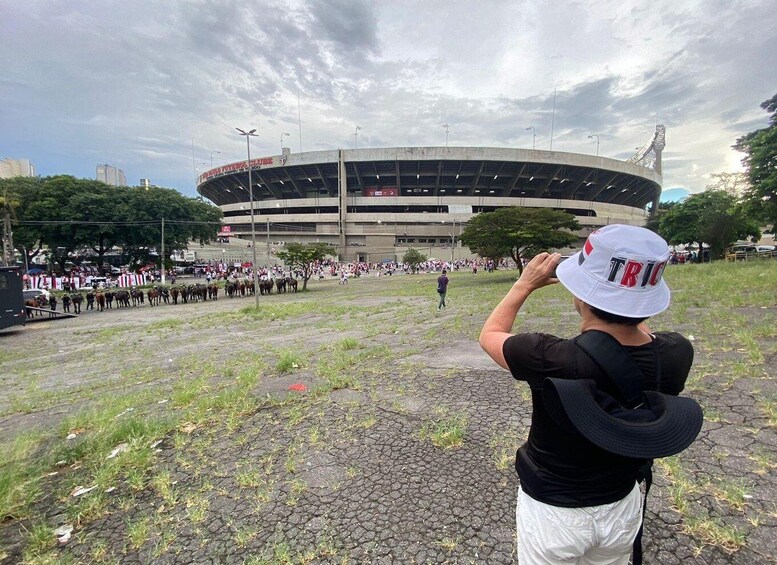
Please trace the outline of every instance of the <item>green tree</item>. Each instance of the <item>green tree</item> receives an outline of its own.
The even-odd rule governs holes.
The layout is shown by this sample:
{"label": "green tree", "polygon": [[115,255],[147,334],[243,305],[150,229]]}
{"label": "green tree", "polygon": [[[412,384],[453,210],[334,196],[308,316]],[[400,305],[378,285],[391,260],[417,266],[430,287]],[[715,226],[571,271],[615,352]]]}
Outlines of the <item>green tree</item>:
{"label": "green tree", "polygon": [[750,237],[760,237],[759,229],[756,221],[747,213],[746,208],[732,195],[723,190],[709,190],[701,193],[692,195],[682,202],[673,207],[660,219],[659,234],[671,244],[698,244],[700,253],[697,260],[702,261],[702,250],[705,243],[709,245],[712,257],[721,258],[727,246],[735,240]]}
{"label": "green tree", "polygon": [[577,241],[577,236],[570,232],[581,228],[574,216],[565,212],[546,208],[532,208],[509,207],[479,214],[469,221],[461,235],[461,240],[473,253],[496,260],[509,256],[514,260],[521,273],[523,268],[521,258],[529,258],[546,249],[565,247]]}
{"label": "green tree", "polygon": [[137,262],[148,258],[149,251],[161,247],[161,218],[165,219],[165,251],[185,249],[191,239],[203,242],[216,238],[222,216],[220,209],[197,198],[189,198],[171,189],[154,187],[147,190],[143,188],[113,187],[97,181],[61,175],[34,179],[18,178],[1,181],[0,192],[3,196],[2,206],[11,209],[14,226],[14,245],[21,251],[26,253],[28,262],[44,248],[48,248],[50,259],[64,269],[65,263],[79,251],[90,250],[97,254],[101,264],[106,252],[116,245],[124,247],[125,255]]}
{"label": "green tree", "polygon": [[303,285],[302,290],[305,291],[307,286],[308,281],[312,275],[316,263],[321,261],[332,254],[332,247],[324,243],[311,243],[307,244],[295,243],[287,243],[282,250],[277,252],[276,256],[284,261],[285,265],[293,269],[302,271],[303,275]]}
{"label": "green tree", "polygon": [[771,230],[774,234],[777,224],[777,93],[772,98],[763,102],[760,107],[770,113],[769,126],[749,133],[738,139],[733,147],[746,154],[742,161],[746,169],[751,186],[746,191],[746,198],[749,204],[758,215],[759,220],[771,225]]}
{"label": "green tree", "polygon": [[409,265],[411,269],[413,274],[417,274],[418,266],[427,260],[427,257],[414,248],[412,246],[404,255],[402,260],[404,264]]}
{"label": "green tree", "polygon": [[189,198],[172,189],[160,187],[131,187],[121,189],[120,198],[122,214],[126,221],[138,224],[128,226],[122,232],[119,243],[133,264],[147,261],[151,250],[161,250],[161,220],[165,218],[165,253],[187,248],[190,239],[202,243],[216,238],[219,230],[222,213],[218,207],[205,203],[201,198]]}

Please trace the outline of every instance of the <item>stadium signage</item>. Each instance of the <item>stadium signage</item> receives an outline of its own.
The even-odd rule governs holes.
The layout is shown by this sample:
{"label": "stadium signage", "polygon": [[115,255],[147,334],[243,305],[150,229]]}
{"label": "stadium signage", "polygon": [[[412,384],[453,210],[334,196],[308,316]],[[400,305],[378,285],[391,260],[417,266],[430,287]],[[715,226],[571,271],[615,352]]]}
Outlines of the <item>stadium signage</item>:
{"label": "stadium signage", "polygon": [[[240,161],[215,168],[205,172],[199,178],[199,182],[201,183],[213,177],[228,173],[232,173],[247,170],[246,161]],[[274,164],[274,157],[263,157],[261,158],[253,159],[249,162],[252,169],[258,168],[264,165],[270,165]]]}
{"label": "stadium signage", "polygon": [[399,196],[399,190],[395,187],[384,187],[380,188],[374,187],[365,187],[363,190],[363,196],[372,197],[392,197]]}

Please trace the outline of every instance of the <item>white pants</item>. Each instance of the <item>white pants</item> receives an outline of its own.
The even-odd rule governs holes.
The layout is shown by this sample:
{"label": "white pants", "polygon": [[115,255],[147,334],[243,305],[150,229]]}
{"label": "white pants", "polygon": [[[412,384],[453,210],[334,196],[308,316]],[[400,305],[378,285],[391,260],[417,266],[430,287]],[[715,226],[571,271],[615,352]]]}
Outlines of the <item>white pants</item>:
{"label": "white pants", "polygon": [[578,508],[565,508],[552,506],[533,499],[519,488],[516,512],[517,536],[517,552],[520,565],[628,565],[634,540],[641,524],[642,497],[639,486],[636,482],[634,489],[620,501],[604,505]]}

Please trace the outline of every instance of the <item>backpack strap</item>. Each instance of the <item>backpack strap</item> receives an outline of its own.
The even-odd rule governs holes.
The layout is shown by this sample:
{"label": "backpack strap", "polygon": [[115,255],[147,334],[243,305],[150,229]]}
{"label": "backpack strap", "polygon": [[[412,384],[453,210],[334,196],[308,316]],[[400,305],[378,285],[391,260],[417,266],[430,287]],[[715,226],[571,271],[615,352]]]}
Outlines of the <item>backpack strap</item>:
{"label": "backpack strap", "polygon": [[[632,408],[640,404],[645,385],[644,375],[626,349],[613,337],[607,333],[596,330],[592,330],[584,333],[573,340],[576,346],[585,352],[602,370],[615,386],[626,406]],[[652,485],[652,468],[653,460],[646,460],[637,472],[637,479],[639,483],[645,482],[645,495],[642,507],[642,520],[632,548],[632,565],[642,565],[643,559],[642,539],[648,494]],[[656,378],[660,381],[660,361],[656,341],[651,336],[656,366]]]}
{"label": "backpack strap", "polygon": [[[616,388],[626,407],[633,408],[640,404],[645,387],[645,380],[642,372],[626,349],[613,337],[607,333],[596,330],[590,330],[573,339],[576,346],[583,350],[603,371]],[[655,371],[658,373],[658,366]]]}

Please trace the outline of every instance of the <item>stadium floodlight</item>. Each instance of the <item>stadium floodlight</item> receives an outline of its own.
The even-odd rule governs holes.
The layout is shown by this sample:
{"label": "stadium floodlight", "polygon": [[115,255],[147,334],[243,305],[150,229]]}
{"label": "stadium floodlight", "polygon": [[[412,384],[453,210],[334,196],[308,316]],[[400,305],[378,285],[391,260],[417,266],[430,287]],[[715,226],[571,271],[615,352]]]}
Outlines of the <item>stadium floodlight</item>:
{"label": "stadium floodlight", "polygon": [[449,126],[448,122],[441,125],[445,130],[445,146],[447,149],[448,145],[449,127]]}
{"label": "stadium floodlight", "polygon": [[281,155],[283,155],[283,140],[284,136],[290,136],[290,134],[285,132],[281,134],[280,139]]}
{"label": "stadium floodlight", "polygon": [[588,135],[588,139],[596,139],[596,156],[598,156],[599,152],[599,148],[600,142],[599,135],[595,134]]}
{"label": "stadium floodlight", "polygon": [[213,155],[216,154],[221,154],[221,152],[216,150],[210,152],[210,167],[212,170],[213,166]]}
{"label": "stadium floodlight", "polygon": [[254,214],[254,209],[252,185],[251,163],[250,152],[250,137],[256,136],[256,129],[252,129],[247,132],[239,128],[235,128],[241,136],[245,136],[247,144],[247,157],[248,179],[250,210],[251,226],[252,267],[255,299],[255,306],[258,311],[259,307],[258,276],[258,268],[256,250],[256,236]]}
{"label": "stadium floodlight", "polygon": [[536,131],[534,126],[530,126],[524,129],[527,131],[531,130],[532,132],[532,150],[535,150],[536,135]]}
{"label": "stadium floodlight", "polygon": [[357,126],[355,127],[354,138],[354,149],[357,149],[358,131],[364,128],[360,127],[362,126]]}

